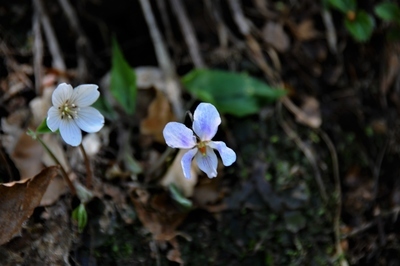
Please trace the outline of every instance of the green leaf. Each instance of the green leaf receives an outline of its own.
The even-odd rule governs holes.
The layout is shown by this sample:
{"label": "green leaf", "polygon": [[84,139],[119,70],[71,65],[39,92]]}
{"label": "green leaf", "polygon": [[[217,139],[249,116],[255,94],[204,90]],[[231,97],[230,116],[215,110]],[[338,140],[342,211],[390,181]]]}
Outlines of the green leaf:
{"label": "green leaf", "polygon": [[239,117],[257,113],[263,105],[276,100],[285,95],[285,91],[272,88],[265,83],[246,74],[241,74],[219,70],[195,69],[183,77],[182,82],[187,90],[193,95],[202,101],[212,103],[220,112],[234,115]]}
{"label": "green leaf", "polygon": [[344,13],[346,13],[349,11],[355,11],[357,5],[356,0],[329,0],[330,5]]}
{"label": "green leaf", "polygon": [[394,3],[389,2],[385,2],[385,3],[378,4],[374,9],[376,15],[383,20],[388,21],[394,21],[400,24],[400,9],[398,5]]}
{"label": "green leaf", "polygon": [[110,89],[112,94],[127,114],[132,114],[135,112],[136,102],[136,94],[137,90],[136,85],[136,77],[135,73],[129,65],[125,59],[115,38],[113,38],[112,43],[112,50],[113,54],[112,58],[111,81],[111,85]]}
{"label": "green leaf", "polygon": [[37,128],[36,131],[37,134],[52,133],[52,131],[48,128],[47,123],[47,117],[46,117]]}
{"label": "green leaf", "polygon": [[86,210],[84,204],[81,203],[78,207],[74,209],[72,213],[72,217],[78,224],[78,228],[79,232],[82,232],[85,227],[87,223],[88,218]]}
{"label": "green leaf", "polygon": [[364,42],[368,40],[371,36],[373,29],[375,25],[375,22],[372,16],[371,16],[367,13],[363,11],[358,11],[354,20],[350,21],[347,17],[345,20],[345,25],[348,31],[350,32],[354,39],[360,42]]}
{"label": "green leaf", "polygon": [[176,186],[175,184],[170,184],[169,187],[169,189],[172,199],[176,202],[182,207],[187,210],[191,208],[192,206],[192,202],[183,195]]}

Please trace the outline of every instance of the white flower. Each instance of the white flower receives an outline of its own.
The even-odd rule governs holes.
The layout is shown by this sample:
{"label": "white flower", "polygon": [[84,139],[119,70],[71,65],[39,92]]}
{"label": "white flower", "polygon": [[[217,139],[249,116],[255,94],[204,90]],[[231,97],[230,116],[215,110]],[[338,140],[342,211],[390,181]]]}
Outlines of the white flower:
{"label": "white flower", "polygon": [[207,174],[209,178],[217,177],[217,171],[218,159],[213,149],[217,149],[225,166],[229,166],[236,161],[236,155],[234,151],[226,146],[225,142],[219,141],[212,141],[212,139],[216,134],[218,127],[221,122],[221,119],[217,110],[212,104],[206,103],[200,103],[194,112],[193,123],[193,131],[181,123],[175,122],[171,122],[166,125],[163,132],[167,145],[173,148],[190,149],[182,157],[181,163],[184,175],[186,178],[190,178],[191,163],[193,158],[194,157],[200,169]]}
{"label": "white flower", "polygon": [[82,135],[81,130],[91,133],[97,132],[104,126],[104,117],[97,109],[90,107],[98,98],[100,94],[98,90],[97,91],[98,86],[93,84],[87,84],[81,85],[73,89],[71,85],[64,83],[57,86],[52,95],[52,102],[53,106],[48,110],[47,123],[48,127],[54,132],[59,129],[61,136],[66,143],[72,146],[78,146],[82,140]]}

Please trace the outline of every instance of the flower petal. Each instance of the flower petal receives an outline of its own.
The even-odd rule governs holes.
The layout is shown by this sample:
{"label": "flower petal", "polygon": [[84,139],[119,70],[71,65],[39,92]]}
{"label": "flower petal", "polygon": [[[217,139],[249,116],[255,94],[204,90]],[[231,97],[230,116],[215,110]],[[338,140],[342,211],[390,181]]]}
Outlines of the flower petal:
{"label": "flower petal", "polygon": [[207,144],[210,148],[217,149],[222,159],[222,161],[225,166],[229,166],[235,162],[236,160],[236,154],[232,149],[228,148],[224,142],[220,141],[212,141]]}
{"label": "flower petal", "polygon": [[66,143],[72,146],[77,146],[81,143],[82,139],[82,134],[80,129],[76,123],[71,119],[62,119],[60,125],[60,132],[61,136]]}
{"label": "flower petal", "polygon": [[198,165],[201,170],[206,173],[209,178],[212,178],[217,176],[217,170],[218,160],[216,155],[214,151],[210,147],[206,147],[206,155],[199,153],[196,154],[195,158]]}
{"label": "flower petal", "polygon": [[77,117],[75,121],[79,128],[86,132],[91,133],[98,132],[104,125],[104,118],[102,114],[96,109],[92,107],[80,107],[78,111]]}
{"label": "flower petal", "polygon": [[47,125],[51,131],[55,132],[60,126],[61,120],[60,114],[57,108],[53,106],[48,110],[47,119]]}
{"label": "flower petal", "polygon": [[179,148],[188,149],[193,148],[196,144],[196,139],[194,135],[193,136],[193,131],[185,126],[184,124],[176,122],[169,122],[165,127],[163,131],[163,135],[166,141],[167,145],[173,148]]}
{"label": "flower petal", "polygon": [[73,91],[73,93],[71,101],[73,103],[79,107],[86,107],[91,105],[99,98],[100,94],[101,93],[97,90],[98,86],[94,84],[84,84],[76,87]]}
{"label": "flower petal", "polygon": [[185,178],[190,179],[191,177],[191,165],[193,157],[194,157],[198,150],[199,149],[196,148],[192,149],[187,152],[182,156],[181,163],[182,168]]}
{"label": "flower petal", "polygon": [[202,141],[207,140],[211,140],[215,135],[217,131],[218,127],[221,122],[220,116],[216,108],[212,104],[206,103],[200,103],[194,112],[193,130]]}
{"label": "flower petal", "polygon": [[65,100],[70,100],[73,93],[73,89],[71,85],[64,83],[60,83],[54,91],[52,95],[52,104],[57,107],[62,105],[67,101]]}

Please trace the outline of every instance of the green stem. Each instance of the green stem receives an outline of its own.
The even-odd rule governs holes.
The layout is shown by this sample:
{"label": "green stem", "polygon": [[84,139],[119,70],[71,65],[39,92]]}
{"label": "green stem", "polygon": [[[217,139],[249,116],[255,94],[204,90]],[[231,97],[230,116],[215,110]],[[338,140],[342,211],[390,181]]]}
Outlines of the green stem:
{"label": "green stem", "polygon": [[76,194],[76,190],[72,182],[69,178],[67,173],[62,165],[51,150],[50,149],[36,133],[37,132],[31,131],[33,130],[28,129],[28,134],[32,136],[35,139],[37,139],[48,153],[55,163],[60,166],[61,171],[64,178],[70,189],[72,194],[74,195]]}
{"label": "green stem", "polygon": [[82,144],[81,142],[80,146],[79,146],[85,161],[85,168],[86,166],[87,175],[86,184],[87,188],[90,188],[92,184],[92,173],[90,163],[90,161]]}

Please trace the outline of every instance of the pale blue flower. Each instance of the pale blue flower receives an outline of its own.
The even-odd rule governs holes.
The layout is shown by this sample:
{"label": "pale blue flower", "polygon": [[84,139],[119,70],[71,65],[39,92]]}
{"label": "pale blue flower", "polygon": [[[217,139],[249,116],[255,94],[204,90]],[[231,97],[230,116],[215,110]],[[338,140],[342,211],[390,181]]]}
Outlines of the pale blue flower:
{"label": "pale blue flower", "polygon": [[98,90],[98,86],[93,84],[87,84],[81,85],[73,89],[71,85],[64,83],[57,86],[52,95],[52,102],[53,106],[48,110],[47,123],[48,127],[54,132],[59,129],[61,136],[66,143],[72,146],[78,146],[82,141],[82,134],[81,130],[91,133],[98,132],[104,125],[104,117],[98,110],[90,106],[97,100],[100,94]]}
{"label": "pale blue flower", "polygon": [[173,148],[188,149],[188,151],[182,157],[181,163],[184,175],[186,178],[190,178],[191,163],[194,158],[201,170],[206,173],[209,178],[217,177],[217,170],[218,160],[214,150],[215,148],[219,153],[225,166],[229,166],[236,161],[236,155],[234,151],[226,146],[225,142],[219,141],[212,141],[213,136],[214,137],[221,122],[220,116],[217,110],[212,104],[206,103],[200,103],[194,112],[193,121],[193,131],[181,123],[175,122],[171,122],[166,125],[163,132],[167,145]]}

